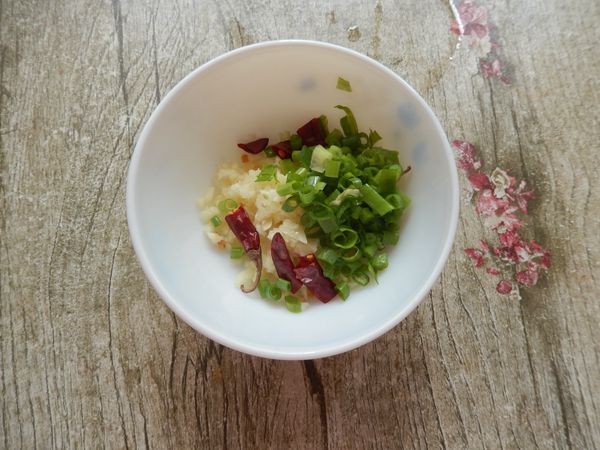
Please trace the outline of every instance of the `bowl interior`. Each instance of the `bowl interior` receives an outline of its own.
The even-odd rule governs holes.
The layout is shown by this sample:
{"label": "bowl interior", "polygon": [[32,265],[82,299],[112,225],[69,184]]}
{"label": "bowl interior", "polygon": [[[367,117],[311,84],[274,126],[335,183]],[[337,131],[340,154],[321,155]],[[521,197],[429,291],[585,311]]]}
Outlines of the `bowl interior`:
{"label": "bowl interior", "polygon": [[[429,290],[446,260],[456,226],[458,189],[455,169],[446,139],[435,118],[417,94],[389,70],[365,57],[339,47],[318,43],[290,41],[255,45],[230,53],[201,67],[176,86],[155,111],[139,139],[130,168],[127,198],[128,220],[135,249],[146,273],[157,291],[177,314],[196,329],[219,342],[239,350],[262,356],[295,359],[324,356],[348,350],[368,341],[388,330],[409,313]],[[336,127],[342,112],[333,107],[338,104],[348,105],[354,112],[361,130],[376,129],[383,138],[381,145],[399,150],[401,163],[412,166],[412,172],[403,179],[402,187],[412,199],[412,205],[403,218],[400,243],[391,251],[389,266],[379,277],[379,283],[352,292],[347,301],[335,300],[327,304],[313,303],[300,314],[291,314],[283,306],[262,301],[256,293],[245,296],[234,282],[240,267],[231,262],[227,253],[217,251],[205,237],[196,201],[211,185],[218,163],[240,156],[235,143],[266,136],[276,143],[282,131],[292,131],[312,117],[325,113]],[[353,93],[335,89],[338,75],[351,81]]]}

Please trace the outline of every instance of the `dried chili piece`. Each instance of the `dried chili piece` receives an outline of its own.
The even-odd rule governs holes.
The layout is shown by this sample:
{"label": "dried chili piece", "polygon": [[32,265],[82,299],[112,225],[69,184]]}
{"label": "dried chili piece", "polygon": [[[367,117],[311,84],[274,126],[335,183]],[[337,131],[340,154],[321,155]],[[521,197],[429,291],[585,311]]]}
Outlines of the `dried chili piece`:
{"label": "dried chili piece", "polygon": [[326,145],[323,129],[320,118],[313,118],[308,122],[297,130],[297,134],[301,137],[303,144],[307,146]]}
{"label": "dried chili piece", "polygon": [[243,206],[243,204],[225,216],[225,220],[233,233],[241,243],[247,256],[256,264],[256,275],[252,286],[248,288],[242,285],[241,290],[246,293],[252,292],[257,286],[260,279],[262,268],[262,257],[260,245],[260,238],[256,229]]}
{"label": "dried chili piece", "polygon": [[291,283],[291,290],[293,294],[298,291],[302,285],[302,282],[295,276],[293,264],[283,236],[278,231],[273,237],[271,244],[271,255],[276,270],[279,277],[288,281]]}
{"label": "dried chili piece", "polygon": [[324,275],[320,266],[314,254],[309,254],[303,257],[300,257],[298,263],[294,269],[294,273],[299,280],[305,285],[306,285],[308,290],[323,303],[327,303],[337,295],[334,283]]}
{"label": "dried chili piece", "polygon": [[282,159],[287,159],[291,158],[292,152],[291,140],[287,140],[278,143],[271,146],[272,150]]}
{"label": "dried chili piece", "polygon": [[238,147],[249,153],[253,154],[257,154],[264,150],[267,147],[269,139],[267,138],[261,138],[254,141],[246,143],[237,143]]}

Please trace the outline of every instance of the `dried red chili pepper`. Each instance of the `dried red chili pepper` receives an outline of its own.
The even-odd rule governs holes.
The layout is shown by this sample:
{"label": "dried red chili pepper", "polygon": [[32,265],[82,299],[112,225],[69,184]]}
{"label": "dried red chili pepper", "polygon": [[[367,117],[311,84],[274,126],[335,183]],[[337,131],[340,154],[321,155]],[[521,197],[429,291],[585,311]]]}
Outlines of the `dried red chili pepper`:
{"label": "dried red chili pepper", "polygon": [[306,285],[309,291],[322,302],[326,303],[332,299],[337,295],[335,288],[335,284],[323,274],[322,270],[314,254],[309,254],[303,257],[300,257],[295,269],[294,268],[294,273],[299,280],[305,285]]}
{"label": "dried red chili pepper", "polygon": [[276,270],[279,277],[288,281],[291,283],[291,290],[293,294],[298,291],[302,285],[302,282],[295,276],[293,264],[283,236],[278,231],[273,237],[271,244],[271,255]]}
{"label": "dried red chili pepper", "polygon": [[292,153],[292,149],[290,140],[286,140],[278,143],[271,146],[272,150],[282,159],[287,159],[291,158]]}
{"label": "dried red chili pepper", "polygon": [[260,245],[260,238],[256,229],[242,205],[224,217],[230,229],[241,243],[247,256],[256,264],[256,274],[255,279],[251,287],[247,288],[242,284],[241,290],[246,293],[252,292],[257,286],[260,279],[262,268],[262,255]]}
{"label": "dried red chili pepper", "polygon": [[324,133],[320,118],[313,118],[308,122],[297,130],[297,134],[301,137],[303,144],[307,146],[326,145]]}
{"label": "dried red chili pepper", "polygon": [[238,147],[249,153],[253,154],[257,154],[264,150],[267,147],[269,139],[267,138],[261,138],[254,141],[246,143],[237,143]]}

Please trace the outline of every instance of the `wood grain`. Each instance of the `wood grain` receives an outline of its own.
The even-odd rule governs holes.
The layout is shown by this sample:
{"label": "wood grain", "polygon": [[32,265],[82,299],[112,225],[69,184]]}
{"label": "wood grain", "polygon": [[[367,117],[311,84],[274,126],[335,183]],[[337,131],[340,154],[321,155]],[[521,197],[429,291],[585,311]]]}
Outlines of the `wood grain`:
{"label": "wood grain", "polygon": [[[600,279],[600,188],[596,165],[600,139],[600,30],[600,3],[593,1],[534,0],[486,2],[500,32],[504,55],[514,68],[514,82],[510,87],[481,77],[467,46],[456,48],[456,37],[447,31],[452,16],[448,3],[437,0],[407,1],[189,1],[0,0],[0,376],[2,385],[0,447],[5,448],[424,448],[598,448],[600,444]],[[126,172],[137,135],[154,107],[171,87],[193,68],[228,50],[254,42],[291,37],[325,40],[353,48],[382,61],[410,82],[434,109],[450,137],[475,141],[489,167],[500,166],[528,179],[538,193],[530,219],[533,235],[552,250],[554,267],[537,287],[520,291],[522,299],[497,296],[493,281],[471,266],[460,250],[484,237],[485,229],[471,207],[463,206],[455,247],[442,277],[419,308],[391,332],[360,349],[332,358],[302,362],[280,362],[245,356],[209,341],[172,315],[149,286],[133,254],[123,209]]]}

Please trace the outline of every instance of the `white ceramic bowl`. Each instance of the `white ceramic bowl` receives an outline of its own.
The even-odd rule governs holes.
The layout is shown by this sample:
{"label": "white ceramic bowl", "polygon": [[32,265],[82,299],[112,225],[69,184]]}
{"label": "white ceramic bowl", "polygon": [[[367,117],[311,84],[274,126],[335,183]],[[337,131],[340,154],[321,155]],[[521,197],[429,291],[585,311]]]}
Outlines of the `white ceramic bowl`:
{"label": "white ceramic bowl", "polygon": [[[127,217],[133,244],[144,271],[155,289],[177,315],[201,333],[228,347],[254,355],[279,359],[311,359],[340,353],[367,343],[392,328],[410,313],[426,295],[441,272],[450,251],[457,223],[459,194],[456,169],[448,142],[434,114],[420,96],[396,74],[372,59],[339,46],[313,41],[275,41],[248,46],[225,54],[199,67],[174,87],[155,110],[140,136],[130,165],[127,189]],[[211,184],[217,165],[241,154],[235,144],[266,135],[275,143],[283,130],[293,131],[312,117],[325,114],[334,126],[342,113],[333,107],[338,104],[349,105],[354,112],[361,130],[376,129],[383,137],[382,146],[399,149],[401,162],[412,167],[412,172],[403,179],[402,188],[412,199],[412,205],[402,219],[401,241],[390,253],[389,268],[380,274],[379,283],[353,292],[347,301],[335,300],[327,304],[313,303],[300,314],[289,313],[284,307],[261,300],[257,293],[245,296],[234,282],[240,268],[230,262],[228,253],[217,251],[205,236],[196,202]],[[338,75],[350,81],[353,89],[352,94],[335,88]]]}

